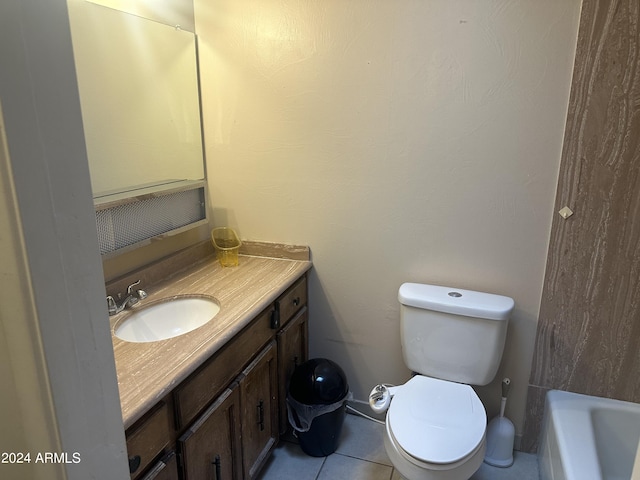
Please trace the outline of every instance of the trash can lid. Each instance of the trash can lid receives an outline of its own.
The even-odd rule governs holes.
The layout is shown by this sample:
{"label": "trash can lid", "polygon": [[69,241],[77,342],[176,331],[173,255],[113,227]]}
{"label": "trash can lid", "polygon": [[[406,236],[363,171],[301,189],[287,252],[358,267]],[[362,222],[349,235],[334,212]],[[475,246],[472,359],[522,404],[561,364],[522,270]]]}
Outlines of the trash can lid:
{"label": "trash can lid", "polygon": [[296,400],[301,403],[309,405],[324,404],[328,405],[341,400],[347,395],[349,389],[346,377],[341,367],[336,363],[330,360],[323,358],[311,359],[296,367],[291,377],[289,389],[290,395]]}

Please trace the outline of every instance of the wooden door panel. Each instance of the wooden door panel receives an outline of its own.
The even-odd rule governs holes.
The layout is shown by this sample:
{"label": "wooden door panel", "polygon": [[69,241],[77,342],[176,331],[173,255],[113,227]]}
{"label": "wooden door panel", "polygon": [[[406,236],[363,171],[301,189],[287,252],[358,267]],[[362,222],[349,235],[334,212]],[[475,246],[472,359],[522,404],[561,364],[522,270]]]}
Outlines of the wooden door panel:
{"label": "wooden door panel", "polygon": [[179,440],[178,444],[182,460],[182,468],[185,480],[238,480],[242,479],[240,457],[241,453],[239,431],[239,392],[236,385],[231,389],[227,389]]}
{"label": "wooden door panel", "polygon": [[256,477],[265,460],[277,443],[278,437],[277,386],[277,363],[275,342],[271,342],[245,370],[240,381],[242,413],[242,434],[244,478],[248,480]]}

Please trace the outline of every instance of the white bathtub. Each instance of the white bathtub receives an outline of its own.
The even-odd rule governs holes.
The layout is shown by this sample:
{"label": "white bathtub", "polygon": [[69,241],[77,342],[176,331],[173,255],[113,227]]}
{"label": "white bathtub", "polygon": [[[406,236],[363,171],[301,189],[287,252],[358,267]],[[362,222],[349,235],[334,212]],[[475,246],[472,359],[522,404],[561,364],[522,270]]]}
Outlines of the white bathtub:
{"label": "white bathtub", "polygon": [[562,391],[552,390],[547,393],[543,423],[538,454],[540,476],[540,480],[630,480],[640,436],[640,404],[583,395]]}

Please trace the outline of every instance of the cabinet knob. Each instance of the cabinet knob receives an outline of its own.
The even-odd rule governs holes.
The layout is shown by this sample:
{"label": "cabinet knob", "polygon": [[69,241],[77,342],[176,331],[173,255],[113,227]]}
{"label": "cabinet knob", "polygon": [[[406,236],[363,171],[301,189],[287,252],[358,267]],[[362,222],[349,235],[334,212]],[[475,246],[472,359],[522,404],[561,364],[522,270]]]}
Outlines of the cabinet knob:
{"label": "cabinet knob", "polygon": [[293,304],[294,306],[298,306],[300,303],[300,297],[297,297],[293,299]]}

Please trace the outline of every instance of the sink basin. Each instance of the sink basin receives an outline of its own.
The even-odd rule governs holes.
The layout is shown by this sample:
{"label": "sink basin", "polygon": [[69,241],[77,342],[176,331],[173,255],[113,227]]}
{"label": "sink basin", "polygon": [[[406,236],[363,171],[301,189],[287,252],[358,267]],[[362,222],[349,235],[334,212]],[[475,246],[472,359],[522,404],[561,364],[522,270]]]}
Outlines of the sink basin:
{"label": "sink basin", "polygon": [[164,340],[185,334],[209,322],[219,312],[220,307],[216,301],[207,297],[177,297],[170,300],[164,301],[137,309],[116,326],[114,333],[119,338],[126,341],[140,343]]}

